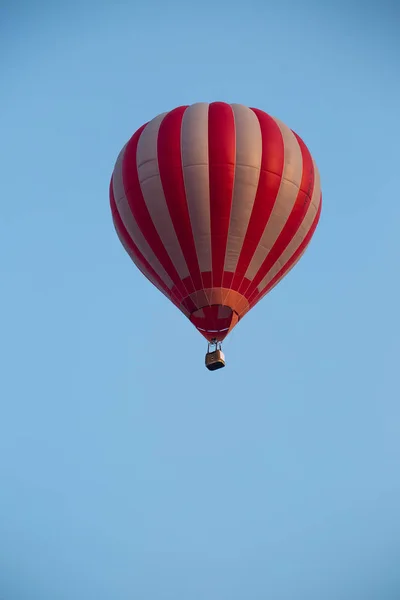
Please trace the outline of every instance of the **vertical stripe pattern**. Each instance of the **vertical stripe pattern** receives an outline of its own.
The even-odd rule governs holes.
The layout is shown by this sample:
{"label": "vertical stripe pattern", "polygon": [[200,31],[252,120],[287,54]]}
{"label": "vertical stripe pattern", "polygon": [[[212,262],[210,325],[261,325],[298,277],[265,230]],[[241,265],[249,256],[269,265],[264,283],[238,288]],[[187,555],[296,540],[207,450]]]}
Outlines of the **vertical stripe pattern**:
{"label": "vertical stripe pattern", "polygon": [[158,116],[138,129],[120,152],[115,165],[110,186],[110,203],[115,230],[124,248],[138,269],[183,312],[206,338],[222,340],[243,316],[273,288],[298,262],[308,247],[320,218],[322,197],[318,169],[307,147],[300,137],[279,120],[258,109],[236,104],[215,102],[182,106]]}

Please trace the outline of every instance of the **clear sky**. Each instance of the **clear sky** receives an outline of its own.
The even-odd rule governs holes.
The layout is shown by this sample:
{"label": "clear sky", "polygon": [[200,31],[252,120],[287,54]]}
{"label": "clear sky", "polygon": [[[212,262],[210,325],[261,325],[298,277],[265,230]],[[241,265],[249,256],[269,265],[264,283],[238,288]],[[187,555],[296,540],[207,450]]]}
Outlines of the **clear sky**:
{"label": "clear sky", "polygon": [[[400,206],[399,201],[400,11],[395,2],[356,3],[184,2],[71,3],[0,3],[1,294],[0,395],[0,599],[9,600],[397,600],[400,596],[400,455],[399,316]],[[245,317],[225,343],[227,369],[210,374],[204,367],[205,342],[192,325],[137,271],[122,248],[113,229],[108,202],[108,182],[120,147],[143,122],[178,105],[214,99],[256,106],[283,120],[306,141],[320,169],[323,193],[322,221],[306,254],[290,275]]]}

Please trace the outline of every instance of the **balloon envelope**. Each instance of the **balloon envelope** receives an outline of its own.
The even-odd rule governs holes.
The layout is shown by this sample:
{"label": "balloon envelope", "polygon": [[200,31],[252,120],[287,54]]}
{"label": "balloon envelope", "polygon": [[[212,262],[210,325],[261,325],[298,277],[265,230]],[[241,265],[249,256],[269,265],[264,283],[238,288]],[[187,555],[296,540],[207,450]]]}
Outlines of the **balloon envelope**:
{"label": "balloon envelope", "polygon": [[182,106],[158,116],[138,129],[123,148],[116,162],[110,185],[110,201],[114,224],[120,240],[130,257],[143,274],[174,303],[208,340],[223,340],[243,316],[280,281],[302,256],[310,242],[319,220],[321,209],[321,193],[318,169],[308,149],[300,137],[279,120],[258,109],[236,104],[215,102]]}

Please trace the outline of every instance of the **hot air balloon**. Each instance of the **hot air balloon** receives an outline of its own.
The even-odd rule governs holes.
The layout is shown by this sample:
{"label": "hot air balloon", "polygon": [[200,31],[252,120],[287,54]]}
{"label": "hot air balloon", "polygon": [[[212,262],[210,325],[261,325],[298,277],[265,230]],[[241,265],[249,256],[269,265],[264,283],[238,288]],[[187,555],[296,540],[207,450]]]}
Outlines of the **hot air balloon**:
{"label": "hot air balloon", "polygon": [[300,137],[282,122],[261,110],[242,105],[213,102],[181,106],[157,116],[137,130],[122,149],[116,161],[110,184],[110,202],[114,225],[119,238],[127,253],[138,268],[191,322],[209,343],[205,364],[212,371],[226,365],[221,343],[248,311],[270,292],[299,260],[309,244],[319,220],[322,201],[318,169],[307,147]]}

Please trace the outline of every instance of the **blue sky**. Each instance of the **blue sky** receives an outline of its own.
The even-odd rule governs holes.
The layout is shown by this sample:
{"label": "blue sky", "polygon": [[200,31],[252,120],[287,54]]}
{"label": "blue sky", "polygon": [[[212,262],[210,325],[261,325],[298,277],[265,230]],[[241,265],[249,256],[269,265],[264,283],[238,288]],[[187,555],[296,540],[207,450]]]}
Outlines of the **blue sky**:
{"label": "blue sky", "polygon": [[[2,4],[0,110],[2,192],[0,231],[1,264],[0,429],[0,598],[6,600],[267,600],[398,600],[400,589],[400,421],[398,369],[400,328],[398,164],[400,127],[399,10],[393,3],[249,3],[148,3],[47,5],[35,3]],[[178,105],[216,99],[258,107],[282,119],[304,139],[320,167],[324,210],[310,249],[289,276],[243,320],[224,344],[228,368],[211,374],[204,367],[205,340],[132,265],[113,231],[108,202],[108,184],[116,156],[128,137],[145,121]]]}

